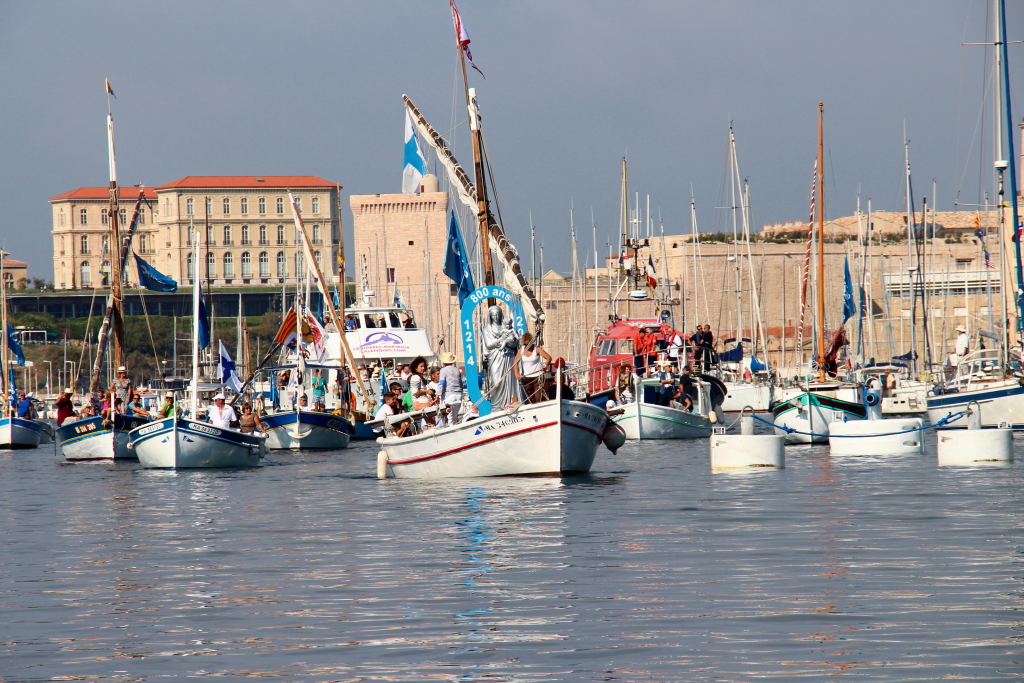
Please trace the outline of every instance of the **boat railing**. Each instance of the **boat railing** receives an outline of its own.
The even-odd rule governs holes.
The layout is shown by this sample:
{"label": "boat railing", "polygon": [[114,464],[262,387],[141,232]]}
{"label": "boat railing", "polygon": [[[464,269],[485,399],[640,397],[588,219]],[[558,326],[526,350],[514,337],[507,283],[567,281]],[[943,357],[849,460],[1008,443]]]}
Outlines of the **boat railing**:
{"label": "boat railing", "polygon": [[984,349],[969,353],[962,359],[958,363],[952,378],[947,384],[947,388],[966,389],[979,382],[989,382],[1004,378],[1001,369],[1001,357],[999,349]]}

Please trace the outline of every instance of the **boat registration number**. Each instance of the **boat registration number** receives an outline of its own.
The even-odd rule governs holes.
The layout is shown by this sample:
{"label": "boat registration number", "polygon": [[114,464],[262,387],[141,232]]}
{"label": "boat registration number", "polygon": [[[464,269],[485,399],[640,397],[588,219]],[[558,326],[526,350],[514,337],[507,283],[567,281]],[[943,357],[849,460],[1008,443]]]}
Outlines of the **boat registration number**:
{"label": "boat registration number", "polygon": [[146,427],[139,430],[139,434],[140,436],[151,433],[160,429],[163,425],[158,423],[156,424],[150,425]]}
{"label": "boat registration number", "polygon": [[221,435],[222,434],[221,430],[204,425],[191,423],[187,426],[190,430],[199,432],[215,436]]}
{"label": "boat registration number", "polygon": [[89,423],[82,425],[76,425],[75,427],[76,433],[81,434],[96,431],[97,427],[96,423]]}

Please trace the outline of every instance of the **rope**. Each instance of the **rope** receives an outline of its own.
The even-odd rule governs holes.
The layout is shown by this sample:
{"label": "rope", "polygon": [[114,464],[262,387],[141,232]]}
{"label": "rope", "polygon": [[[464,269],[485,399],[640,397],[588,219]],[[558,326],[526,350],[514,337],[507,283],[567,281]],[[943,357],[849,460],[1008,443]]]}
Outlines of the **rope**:
{"label": "rope", "polygon": [[163,377],[163,374],[160,359],[157,351],[148,313],[148,310],[142,288],[140,286],[139,293],[142,305],[151,343],[153,349],[157,372],[160,372]]}
{"label": "rope", "polygon": [[752,418],[781,430],[789,434],[796,434],[816,437],[835,438],[869,438],[883,436],[889,436],[910,433],[938,427],[944,426],[958,420],[970,412],[965,410],[957,413],[951,413],[934,424],[922,426],[922,427],[881,434],[847,435],[841,435],[825,434],[799,431],[793,428],[778,424],[760,417],[752,414]]}

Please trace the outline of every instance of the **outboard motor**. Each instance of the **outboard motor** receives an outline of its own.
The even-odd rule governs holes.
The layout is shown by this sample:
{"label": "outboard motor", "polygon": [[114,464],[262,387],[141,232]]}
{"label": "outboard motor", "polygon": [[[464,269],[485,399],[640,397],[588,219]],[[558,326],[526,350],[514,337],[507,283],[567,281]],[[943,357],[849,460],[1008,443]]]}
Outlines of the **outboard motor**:
{"label": "outboard motor", "polygon": [[864,403],[866,407],[868,420],[877,420],[882,419],[881,404],[882,399],[880,390],[876,387],[874,381],[865,387],[864,398]]}

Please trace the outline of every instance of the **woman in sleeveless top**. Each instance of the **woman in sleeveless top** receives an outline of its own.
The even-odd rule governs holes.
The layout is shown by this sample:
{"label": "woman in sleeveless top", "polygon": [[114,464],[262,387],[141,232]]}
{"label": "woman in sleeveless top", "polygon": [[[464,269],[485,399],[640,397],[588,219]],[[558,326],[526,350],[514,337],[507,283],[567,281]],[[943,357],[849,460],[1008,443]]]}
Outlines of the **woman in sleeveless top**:
{"label": "woman in sleeveless top", "polygon": [[523,385],[528,403],[536,403],[546,400],[543,378],[544,373],[551,362],[551,357],[535,340],[531,333],[525,332],[521,337],[519,350],[516,358],[515,369],[516,375]]}
{"label": "woman in sleeveless top", "polygon": [[253,412],[251,404],[247,402],[242,405],[242,414],[239,419],[239,431],[250,434],[257,430],[263,432],[265,429],[258,416]]}

